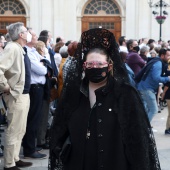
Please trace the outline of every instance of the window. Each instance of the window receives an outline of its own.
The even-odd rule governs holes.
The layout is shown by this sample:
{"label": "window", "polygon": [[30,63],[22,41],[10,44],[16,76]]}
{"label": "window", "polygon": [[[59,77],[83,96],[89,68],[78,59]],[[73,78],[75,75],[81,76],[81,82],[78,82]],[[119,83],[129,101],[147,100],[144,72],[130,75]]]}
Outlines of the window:
{"label": "window", "polygon": [[7,26],[13,23],[11,22],[0,22],[0,30],[6,29]]}
{"label": "window", "polygon": [[18,1],[20,0],[0,0],[0,13],[2,16],[5,12],[6,11],[13,11],[11,12],[15,15],[25,15],[26,13],[24,6],[21,4],[22,3]]}
{"label": "window", "polygon": [[114,23],[112,22],[90,22],[89,25],[89,29],[98,28],[111,29],[109,30],[114,29]]}
{"label": "window", "polygon": [[91,1],[86,7],[84,11],[84,14],[88,15],[89,14],[97,14],[100,10],[101,12],[101,10],[106,12],[106,14],[120,14],[120,12],[116,4],[111,0],[91,0]]}

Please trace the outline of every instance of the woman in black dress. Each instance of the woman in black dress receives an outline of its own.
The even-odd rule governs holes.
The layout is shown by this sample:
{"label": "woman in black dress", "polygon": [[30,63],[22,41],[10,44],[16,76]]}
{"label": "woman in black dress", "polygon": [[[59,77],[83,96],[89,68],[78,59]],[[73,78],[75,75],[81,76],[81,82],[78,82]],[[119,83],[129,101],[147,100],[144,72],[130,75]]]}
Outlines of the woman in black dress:
{"label": "woman in black dress", "polygon": [[[49,165],[49,170],[134,170],[160,170],[159,160],[158,158],[156,146],[151,127],[144,108],[138,93],[130,84],[124,63],[121,59],[118,50],[118,46],[112,33],[104,29],[93,29],[83,33],[81,39],[81,43],[79,43],[75,54],[74,67],[76,63],[76,68],[70,68],[63,90],[62,94],[53,122],[51,129],[50,154]],[[69,138],[71,143],[71,148],[66,144],[64,155],[62,150],[64,142]]]}

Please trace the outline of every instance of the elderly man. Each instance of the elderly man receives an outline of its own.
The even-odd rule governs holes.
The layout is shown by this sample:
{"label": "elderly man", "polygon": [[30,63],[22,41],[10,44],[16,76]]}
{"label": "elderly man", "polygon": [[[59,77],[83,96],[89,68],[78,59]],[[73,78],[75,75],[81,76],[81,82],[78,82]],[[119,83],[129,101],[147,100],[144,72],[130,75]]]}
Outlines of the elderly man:
{"label": "elderly man", "polygon": [[8,126],[5,135],[5,139],[4,162],[4,170],[21,170],[17,167],[27,167],[33,164],[30,162],[24,162],[19,159],[19,155],[21,144],[22,139],[25,133],[26,127],[27,118],[30,102],[29,94],[30,82],[30,63],[28,57],[22,47],[31,39],[31,35],[29,34],[27,30],[22,23],[19,22],[9,25],[8,32],[10,36],[12,41],[7,44],[3,53],[0,57],[0,89],[3,93],[3,97],[7,106],[8,110],[7,116]]}
{"label": "elderly man", "polygon": [[47,69],[40,60],[45,58],[39,54],[34,47],[36,47],[35,46],[37,42],[37,38],[36,34],[32,28],[28,28],[29,33],[33,36],[32,37],[31,42],[27,43],[26,48],[28,52],[28,56],[30,60],[31,64],[31,79],[30,98],[30,107],[29,111],[28,116],[27,126],[25,135],[23,139],[23,148],[24,156],[25,158],[38,159],[46,158],[47,155],[42,153],[38,152],[36,146],[37,130],[39,126],[41,115],[42,117],[42,110],[44,94],[44,87],[46,80]]}

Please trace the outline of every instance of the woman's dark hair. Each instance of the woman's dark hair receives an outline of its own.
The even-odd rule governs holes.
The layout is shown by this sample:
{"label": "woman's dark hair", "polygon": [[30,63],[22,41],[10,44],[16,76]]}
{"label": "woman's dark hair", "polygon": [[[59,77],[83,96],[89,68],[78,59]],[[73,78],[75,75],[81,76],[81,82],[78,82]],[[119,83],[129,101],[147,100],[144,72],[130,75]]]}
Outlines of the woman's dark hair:
{"label": "woman's dark hair", "polygon": [[119,45],[122,46],[123,44],[124,41],[125,43],[125,36],[121,36],[119,39]]}
{"label": "woman's dark hair", "polygon": [[76,41],[72,42],[68,45],[68,53],[70,56],[74,56],[75,52],[77,48],[78,42]]}
{"label": "woman's dark hair", "polygon": [[110,58],[106,50],[101,48],[94,48],[90,50],[85,57],[85,61],[86,60],[88,55],[92,53],[98,53],[99,54],[107,56],[106,57],[106,61],[109,62],[110,60]]}
{"label": "woman's dark hair", "polygon": [[148,45],[156,41],[153,39],[149,39],[148,44],[147,42]]}
{"label": "woman's dark hair", "polygon": [[130,47],[131,47],[134,41],[135,40],[132,39],[128,40],[126,44],[127,46],[128,51],[130,51]]}
{"label": "woman's dark hair", "polygon": [[46,36],[40,36],[38,39],[38,41],[42,41],[46,44],[44,45],[47,45],[48,37]]}
{"label": "woman's dark hair", "polygon": [[65,45],[67,46],[73,41],[70,40],[66,42]]}
{"label": "woman's dark hair", "polygon": [[126,62],[127,54],[129,53],[121,51],[120,53],[121,59],[122,57],[123,62]]}
{"label": "woman's dark hair", "polygon": [[139,39],[138,41],[138,45],[140,45],[142,40],[143,39]]}
{"label": "woman's dark hair", "polygon": [[43,30],[42,32],[41,30],[39,37],[42,36],[46,36],[48,39],[48,35],[49,31],[45,30]]}
{"label": "woman's dark hair", "polygon": [[59,43],[62,39],[59,37],[56,38],[56,43]]}
{"label": "woman's dark hair", "polygon": [[154,49],[154,45],[152,43],[150,44],[149,45],[150,51]]}
{"label": "woman's dark hair", "polygon": [[55,53],[59,53],[59,51],[62,46],[64,46],[64,43],[62,42],[58,42],[55,46],[54,51]]}

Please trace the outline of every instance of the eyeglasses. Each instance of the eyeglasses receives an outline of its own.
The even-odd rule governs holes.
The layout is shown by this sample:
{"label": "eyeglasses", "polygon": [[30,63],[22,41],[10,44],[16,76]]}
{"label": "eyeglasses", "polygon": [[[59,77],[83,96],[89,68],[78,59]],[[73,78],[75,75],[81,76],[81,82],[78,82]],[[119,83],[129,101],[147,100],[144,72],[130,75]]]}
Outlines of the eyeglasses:
{"label": "eyeglasses", "polygon": [[90,69],[93,68],[101,68],[105,66],[105,65],[109,63],[107,62],[95,61],[92,61],[88,62],[84,62],[83,67],[86,68]]}

